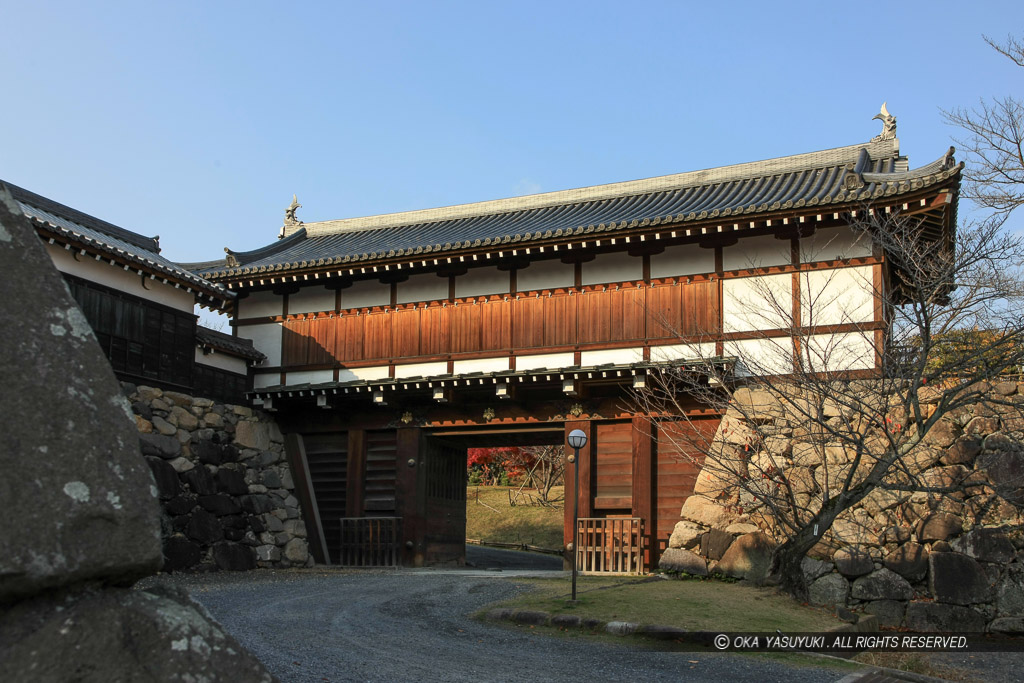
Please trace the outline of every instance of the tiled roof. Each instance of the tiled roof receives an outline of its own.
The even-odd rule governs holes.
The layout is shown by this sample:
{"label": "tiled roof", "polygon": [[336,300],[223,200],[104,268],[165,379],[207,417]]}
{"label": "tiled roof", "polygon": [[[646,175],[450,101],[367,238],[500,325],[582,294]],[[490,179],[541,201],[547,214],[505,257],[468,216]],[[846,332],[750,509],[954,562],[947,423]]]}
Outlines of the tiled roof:
{"label": "tiled roof", "polygon": [[117,226],[7,182],[0,180],[8,188],[26,216],[39,228],[45,229],[80,244],[85,245],[103,254],[132,264],[145,272],[185,284],[208,299],[221,304],[232,302],[236,295],[219,284],[214,283],[159,255],[160,248],[157,238],[150,238]]}
{"label": "tiled roof", "polygon": [[196,341],[197,345],[210,347],[228,354],[254,361],[260,362],[266,359],[265,355],[254,348],[252,341],[221,332],[198,324],[196,331]]}
{"label": "tiled roof", "polygon": [[963,168],[954,161],[951,151],[931,164],[909,171],[905,158],[899,156],[897,140],[879,141],[794,156],[654,178],[449,207],[307,224],[290,232],[284,239],[255,251],[233,253],[238,265],[227,266],[225,260],[184,265],[208,277],[216,278],[366,263],[377,260],[501,246],[538,240],[617,231],[651,225],[754,216],[773,211],[856,203],[909,193],[948,180]]}

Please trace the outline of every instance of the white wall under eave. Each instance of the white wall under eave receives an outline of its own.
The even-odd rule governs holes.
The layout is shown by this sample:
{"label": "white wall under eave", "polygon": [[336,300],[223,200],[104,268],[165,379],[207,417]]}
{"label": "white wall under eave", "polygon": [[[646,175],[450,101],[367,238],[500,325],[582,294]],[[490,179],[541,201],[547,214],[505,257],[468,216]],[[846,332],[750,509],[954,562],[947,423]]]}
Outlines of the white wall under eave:
{"label": "white wall under eave", "polygon": [[470,268],[466,274],[455,277],[455,294],[457,298],[463,297],[510,293],[510,275],[508,271],[502,271],[495,267],[489,267]]}
{"label": "white wall under eave", "polygon": [[288,300],[288,314],[335,311],[335,291],[327,289],[321,285],[312,286],[304,287],[297,292],[289,295]]}
{"label": "white wall under eave", "polygon": [[[93,256],[80,254],[77,250],[69,251],[56,245],[46,245],[49,254],[56,268],[61,272],[147,300],[179,310],[192,313],[195,307],[196,299],[195,294],[187,293],[184,289],[165,284],[159,279],[150,279],[147,274],[143,284],[143,278],[136,270],[130,269],[126,272],[123,266],[111,265],[109,261],[103,260],[97,261]],[[71,252],[78,256],[77,261]]]}
{"label": "white wall under eave", "polygon": [[286,385],[309,384],[319,384],[333,381],[333,370],[325,370],[295,371],[288,371],[286,375]]}
{"label": "white wall under eave", "polygon": [[341,309],[348,309],[378,306],[385,306],[390,304],[391,285],[375,280],[362,280],[354,282],[352,286],[341,291]]}
{"label": "white wall under eave", "polygon": [[792,276],[788,274],[723,279],[723,294],[722,306],[723,314],[723,329],[725,333],[772,329],[789,329],[793,322],[792,307]]}
{"label": "white wall under eave", "polygon": [[643,262],[641,257],[634,257],[625,252],[615,252],[597,255],[592,261],[583,263],[581,269],[581,285],[636,281],[643,279]]}
{"label": "white wall under eave", "polygon": [[791,240],[787,239],[781,240],[772,235],[761,235],[763,236],[748,237],[740,239],[737,244],[723,248],[723,270],[727,271],[776,266],[790,265],[792,261]]}
{"label": "white wall under eave", "polygon": [[801,359],[810,371],[842,371],[872,369],[877,367],[876,351],[873,331],[857,332],[828,335],[815,335],[808,337],[803,345]]}
{"label": "white wall under eave", "polygon": [[773,337],[731,341],[724,342],[724,357],[734,356],[738,358],[747,371],[756,376],[788,374],[793,372],[793,353],[794,345],[791,337]]}
{"label": "white wall under eave", "polygon": [[455,361],[453,364],[453,373],[457,375],[467,374],[477,372],[483,372],[483,373],[504,371],[509,369],[509,357],[502,357],[478,359]]}
{"label": "white wall under eave", "polygon": [[397,283],[397,304],[443,300],[448,299],[449,289],[449,277],[441,277],[434,273],[426,273],[409,276],[409,280]]}
{"label": "white wall under eave", "polygon": [[650,358],[651,362],[662,362],[676,360],[707,360],[716,356],[716,347],[714,343],[699,343],[695,344],[674,344],[655,346],[651,346]]}
{"label": "white wall under eave", "polygon": [[252,340],[255,349],[264,354],[267,358],[263,365],[272,367],[281,365],[282,351],[282,326],[279,322],[255,325],[246,325],[238,327],[238,337]]}
{"label": "white wall under eave", "polygon": [[280,384],[280,374],[275,372],[274,373],[260,374],[255,374],[253,380],[253,388],[256,390]]}
{"label": "white wall under eave", "polygon": [[266,290],[251,292],[247,296],[240,298],[236,304],[237,318],[241,319],[279,316],[283,314],[283,296]]}
{"label": "white wall under eave", "polygon": [[447,374],[447,361],[436,362],[408,364],[396,364],[395,369],[395,379],[413,377],[430,377]]}
{"label": "white wall under eave", "polygon": [[195,351],[195,355],[194,359],[196,363],[243,375],[247,374],[247,362],[245,359],[214,350],[207,353],[197,346]]}
{"label": "white wall under eave", "polygon": [[540,261],[532,261],[527,267],[517,269],[516,274],[517,290],[521,292],[538,290],[573,287],[574,283],[574,265],[561,262],[558,258]]}
{"label": "white wall under eave", "polygon": [[361,380],[365,380],[370,381],[374,380],[385,379],[389,377],[389,366],[386,365],[382,366],[377,366],[349,369],[341,369],[339,372],[339,382],[347,382]]}
{"label": "white wall under eave", "polygon": [[841,226],[832,228],[818,229],[813,235],[800,239],[800,259],[802,263],[809,263],[861,257],[870,257],[872,253],[872,245],[870,235],[863,231],[847,226]]}
{"label": "white wall under eave", "polygon": [[543,369],[556,369],[574,366],[574,354],[570,352],[568,353],[544,354],[525,355],[516,357],[516,371]]}
{"label": "white wall under eave", "polygon": [[800,274],[801,312],[801,325],[806,326],[815,326],[869,322],[874,320],[874,291],[872,266],[808,271]]}
{"label": "white wall under eave", "polygon": [[581,367],[587,367],[608,364],[622,365],[643,361],[643,347],[634,347],[632,348],[608,349],[593,351],[585,351],[581,352]]}
{"label": "white wall under eave", "polygon": [[715,272],[715,253],[713,249],[702,248],[695,244],[687,244],[668,247],[662,253],[650,255],[650,274],[652,278],[661,278],[710,273]]}

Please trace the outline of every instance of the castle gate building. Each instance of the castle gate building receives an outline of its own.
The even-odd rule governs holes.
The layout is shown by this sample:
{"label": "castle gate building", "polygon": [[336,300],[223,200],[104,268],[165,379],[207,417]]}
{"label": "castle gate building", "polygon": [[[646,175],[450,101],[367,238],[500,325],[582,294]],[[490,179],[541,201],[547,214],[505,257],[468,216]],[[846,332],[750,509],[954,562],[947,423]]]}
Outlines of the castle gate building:
{"label": "castle gate building", "polygon": [[[852,224],[874,211],[914,216],[939,240],[952,236],[961,166],[949,154],[911,171],[894,135],[882,135],[869,143],[689,173],[420,211],[304,224],[296,218],[294,200],[279,239],[255,252],[230,252],[224,261],[190,265],[190,269],[237,292],[235,334],[250,340],[268,359],[255,369],[253,397],[275,413],[286,436],[314,552],[320,562],[354,564],[346,534],[397,534],[395,561],[409,566],[464,561],[466,447],[520,444],[564,444],[567,432],[580,428],[590,437],[580,456],[580,517],[626,520],[643,539],[642,567],[655,567],[698,473],[660,434],[672,429],[714,433],[720,417],[706,406],[683,400],[683,414],[653,421],[630,401],[633,386],[666,365],[699,373],[716,363],[729,368],[787,343],[793,328],[753,320],[743,309],[756,289],[769,288],[800,311],[810,287],[832,288],[844,316],[817,315],[813,332],[847,345],[843,370],[878,372],[882,359],[867,350],[885,335],[886,317],[881,301],[893,273],[882,249]],[[572,504],[566,504],[566,543],[572,540]],[[354,533],[346,526],[359,519],[368,520]]]}

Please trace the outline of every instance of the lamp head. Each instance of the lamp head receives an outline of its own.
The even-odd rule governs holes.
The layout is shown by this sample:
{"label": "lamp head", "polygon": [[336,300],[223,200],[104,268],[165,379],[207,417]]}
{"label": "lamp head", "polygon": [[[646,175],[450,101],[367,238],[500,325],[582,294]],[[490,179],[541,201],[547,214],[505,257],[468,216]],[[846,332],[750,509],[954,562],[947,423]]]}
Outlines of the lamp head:
{"label": "lamp head", "polygon": [[578,429],[574,430],[568,435],[567,440],[569,446],[574,449],[579,449],[584,447],[587,442],[587,435],[581,430]]}

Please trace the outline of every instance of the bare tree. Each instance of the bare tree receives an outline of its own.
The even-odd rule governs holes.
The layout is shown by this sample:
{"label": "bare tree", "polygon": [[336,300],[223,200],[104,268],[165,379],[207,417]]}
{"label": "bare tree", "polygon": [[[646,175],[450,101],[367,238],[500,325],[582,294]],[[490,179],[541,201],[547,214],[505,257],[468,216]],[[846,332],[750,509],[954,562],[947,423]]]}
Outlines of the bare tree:
{"label": "bare tree", "polygon": [[[807,270],[799,273],[800,301],[797,307],[785,279],[756,278],[733,314],[756,331],[746,343],[725,343],[731,364],[710,357],[708,344],[693,344],[694,356],[702,356],[699,371],[678,364],[653,374],[637,398],[645,412],[657,420],[678,419],[693,399],[725,415],[713,440],[694,429],[660,429],[661,439],[687,441],[672,445],[702,467],[697,491],[723,509],[758,524],[781,543],[774,549],[773,568],[785,590],[805,600],[808,589],[800,563],[836,524],[872,524],[876,521],[842,516],[868,497],[899,502],[916,495],[937,498],[956,496],[966,487],[985,485],[974,476],[952,481],[935,477],[947,421],[982,401],[1024,431],[1024,404],[990,395],[988,383],[1024,363],[1024,325],[1021,320],[1023,243],[1004,230],[1001,216],[961,227],[952,243],[925,230],[919,219],[863,208],[851,227],[883,250],[890,265],[891,281],[880,288],[875,282],[851,283],[849,270]],[[985,330],[956,353],[948,353],[949,337],[962,330]],[[1003,481],[1000,491],[1014,499],[1023,481]],[[872,312],[877,304],[886,313],[881,327]]]}
{"label": "bare tree", "polygon": [[[1007,213],[1024,204],[1024,102],[1011,95],[987,101],[983,98],[975,108],[958,108],[942,112],[947,122],[963,130],[968,135],[955,141],[965,154],[968,165],[965,175],[964,196],[987,208],[999,213]],[[985,41],[994,49],[1020,67],[1024,67],[1024,44],[1010,35],[1003,45],[985,36]]]}

